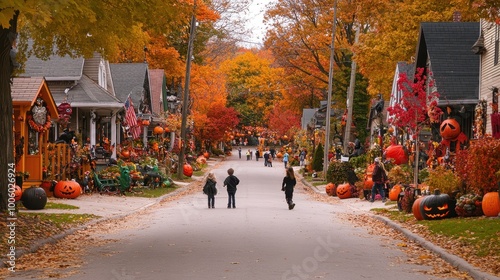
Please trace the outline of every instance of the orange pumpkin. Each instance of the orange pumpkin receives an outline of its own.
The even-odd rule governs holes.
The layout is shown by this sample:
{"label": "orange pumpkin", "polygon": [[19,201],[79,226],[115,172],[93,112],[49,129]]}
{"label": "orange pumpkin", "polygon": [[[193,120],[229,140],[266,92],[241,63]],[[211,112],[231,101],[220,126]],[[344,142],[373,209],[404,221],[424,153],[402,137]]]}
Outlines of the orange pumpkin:
{"label": "orange pumpkin", "polygon": [[170,131],[169,127],[167,126],[165,126],[164,131],[165,133],[169,133]]}
{"label": "orange pumpkin", "polygon": [[147,126],[151,125],[150,124],[150,121],[146,119],[144,120],[142,120],[142,125]]}
{"label": "orange pumpkin", "polygon": [[155,127],[153,131],[154,134],[158,135],[163,134],[164,130],[161,126],[159,126],[159,125]]}
{"label": "orange pumpkin", "polygon": [[372,180],[372,179],[371,175],[366,175],[365,177],[364,184],[363,186],[365,190],[371,190],[374,184]]}
{"label": "orange pumpkin", "polygon": [[331,183],[328,183],[325,187],[326,192],[329,196],[333,196],[336,195],[336,188],[335,184],[334,184],[330,182]]}
{"label": "orange pumpkin", "polygon": [[156,142],[155,141],[152,145],[152,149],[155,151],[158,151],[159,149],[159,144]]}
{"label": "orange pumpkin", "polygon": [[82,190],[80,184],[74,181],[71,181],[68,180],[64,181],[60,181],[55,185],[54,190],[54,196],[58,198],[63,198],[72,199],[76,198],[81,194]]}
{"label": "orange pumpkin", "polygon": [[130,157],[130,151],[128,150],[123,150],[121,153],[121,157],[125,158],[126,159]]}
{"label": "orange pumpkin", "polygon": [[208,153],[210,152],[204,152],[203,155],[205,158],[205,159],[209,159],[210,154]]}
{"label": "orange pumpkin", "polygon": [[15,198],[14,196],[15,200],[16,201],[22,200],[21,199],[23,193],[21,188],[17,185],[15,185],[15,192],[14,190]]}
{"label": "orange pumpkin", "polygon": [[203,156],[199,156],[196,161],[197,163],[202,164],[206,164],[206,158]]}
{"label": "orange pumpkin", "polygon": [[284,155],[280,152],[279,151],[276,155],[277,158],[282,158],[283,156]]}
{"label": "orange pumpkin", "polygon": [[400,192],[401,194],[402,189],[401,185],[397,184],[398,185],[394,185],[389,192],[389,199],[392,201],[397,201],[399,197]]}
{"label": "orange pumpkin", "polygon": [[193,169],[191,165],[187,163],[185,165],[184,163],[183,170],[183,174],[188,177],[191,177],[193,174]]}
{"label": "orange pumpkin", "polygon": [[440,128],[440,134],[444,140],[452,140],[456,139],[459,135],[461,131],[459,123],[454,119],[450,118],[448,118],[441,123]]}
{"label": "orange pumpkin", "polygon": [[351,198],[351,187],[349,183],[345,183],[343,184],[339,184],[336,191],[337,192],[337,196],[342,199]]}
{"label": "orange pumpkin", "polygon": [[490,217],[496,217],[499,215],[500,211],[500,197],[498,192],[488,192],[483,196],[482,205],[482,209],[485,216]]}
{"label": "orange pumpkin", "polygon": [[420,210],[420,204],[424,197],[418,197],[414,202],[412,206],[412,211],[416,219],[419,220],[419,221],[424,219]]}

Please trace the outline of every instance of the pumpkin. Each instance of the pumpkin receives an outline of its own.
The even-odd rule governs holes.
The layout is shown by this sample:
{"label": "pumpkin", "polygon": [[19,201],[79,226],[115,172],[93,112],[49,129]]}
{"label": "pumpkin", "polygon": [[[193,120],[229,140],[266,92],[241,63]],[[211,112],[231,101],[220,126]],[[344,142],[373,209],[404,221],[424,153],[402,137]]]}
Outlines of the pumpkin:
{"label": "pumpkin", "polygon": [[402,186],[398,184],[396,185],[394,185],[389,192],[389,199],[392,201],[397,201],[402,190]]}
{"label": "pumpkin", "polygon": [[47,196],[43,188],[37,187],[32,187],[27,189],[23,192],[21,200],[24,207],[30,210],[39,210],[44,208],[47,202]]}
{"label": "pumpkin", "polygon": [[284,155],[280,152],[279,151],[276,155],[277,158],[282,158],[283,156]]}
{"label": "pumpkin", "polygon": [[206,162],[207,162],[205,157],[203,156],[199,156],[196,161],[197,163],[202,164],[206,164]]}
{"label": "pumpkin", "polygon": [[185,165],[184,163],[183,170],[183,174],[188,177],[191,177],[193,174],[193,168],[190,164],[186,163]]}
{"label": "pumpkin", "polygon": [[386,148],[385,153],[386,160],[387,159],[393,159],[395,164],[399,165],[400,164],[406,164],[408,161],[408,157],[402,145],[390,145]]}
{"label": "pumpkin", "polygon": [[444,140],[452,140],[456,139],[459,135],[461,131],[459,123],[454,119],[450,118],[448,118],[441,123],[440,128],[440,134]]}
{"label": "pumpkin", "polygon": [[21,188],[17,185],[15,185],[14,195],[15,201],[17,201],[21,200],[21,199],[23,192]]}
{"label": "pumpkin", "polygon": [[423,200],[420,203],[420,210],[422,217],[426,220],[434,220],[446,218],[451,216],[452,207],[450,207],[450,198],[448,194],[441,194],[439,190],[435,190],[435,193],[432,195],[425,196]]}
{"label": "pumpkin", "polygon": [[54,190],[54,196],[58,198],[63,198],[72,199],[76,198],[81,194],[82,190],[80,184],[74,181],[64,180],[66,181],[60,181],[55,185]]}
{"label": "pumpkin", "polygon": [[342,199],[351,198],[351,187],[349,183],[345,183],[343,184],[339,184],[336,191],[338,197]]}
{"label": "pumpkin", "polygon": [[208,153],[210,152],[204,152],[203,155],[206,159],[209,159],[210,154]]}
{"label": "pumpkin", "polygon": [[167,126],[165,126],[164,131],[165,133],[169,133],[170,132],[170,128]]}
{"label": "pumpkin", "polygon": [[328,195],[331,196],[335,196],[336,194],[336,185],[330,182],[331,183],[329,183],[325,186],[325,190]]}
{"label": "pumpkin", "polygon": [[142,120],[142,125],[145,126],[149,126],[150,125],[150,121],[146,119],[144,120]]}
{"label": "pumpkin", "polygon": [[420,210],[420,206],[421,202],[424,198],[425,197],[418,197],[414,202],[412,207],[412,211],[416,219],[419,220],[419,221],[424,219]]}
{"label": "pumpkin", "polygon": [[155,151],[158,151],[159,149],[159,144],[156,142],[155,141],[152,145],[152,149]]}
{"label": "pumpkin", "polygon": [[126,159],[130,157],[130,151],[128,150],[123,150],[121,153],[121,157],[125,158]]}
{"label": "pumpkin", "polygon": [[159,125],[155,127],[153,131],[154,134],[158,135],[163,134],[164,130],[161,126],[159,126]]}
{"label": "pumpkin", "polygon": [[371,190],[374,184],[372,179],[371,175],[367,176],[365,176],[365,178],[363,186],[365,190]]}
{"label": "pumpkin", "polygon": [[498,192],[488,192],[483,196],[482,205],[482,209],[485,216],[492,217],[496,217],[499,215],[500,211],[500,197]]}

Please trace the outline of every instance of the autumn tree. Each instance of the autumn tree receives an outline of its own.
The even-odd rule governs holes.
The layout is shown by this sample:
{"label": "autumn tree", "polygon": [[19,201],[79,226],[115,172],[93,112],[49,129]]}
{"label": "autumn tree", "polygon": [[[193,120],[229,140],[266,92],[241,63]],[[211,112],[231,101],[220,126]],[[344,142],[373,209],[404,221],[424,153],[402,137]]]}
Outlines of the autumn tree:
{"label": "autumn tree", "polygon": [[[118,39],[129,36],[134,27],[141,26],[146,30],[155,34],[161,34],[167,29],[172,30],[178,30],[178,26],[187,26],[193,10],[192,4],[182,0],[155,0],[124,5],[122,1],[115,0],[105,1],[90,0],[85,2],[72,0],[63,1],[43,0],[29,0],[25,1],[4,1],[0,3],[0,108],[1,115],[0,120],[0,145],[5,147],[4,154],[0,158],[0,210],[5,210],[7,205],[8,167],[13,164],[12,103],[10,80],[13,71],[11,55],[11,51],[15,46],[16,39],[18,32],[23,32],[22,38],[30,38],[33,42],[33,53],[40,58],[46,58],[53,54],[54,49],[58,55],[82,56],[89,57],[95,52],[99,52],[106,58],[116,54]],[[200,13],[210,14],[210,10],[202,2],[198,4]],[[21,60],[22,56],[28,54],[20,52],[17,58]]]}
{"label": "autumn tree", "polygon": [[268,118],[267,116],[268,122],[268,127],[269,129],[277,132],[280,137],[286,135],[289,137],[292,137],[293,135],[287,135],[292,127],[300,128],[300,115],[296,113],[284,106],[279,103],[270,111]]}
{"label": "autumn tree", "polygon": [[229,108],[224,106],[220,104],[216,104],[210,108],[207,114],[207,125],[202,129],[205,131],[204,136],[207,140],[215,143],[219,141],[223,141],[227,131],[231,131],[236,128],[239,123],[238,113],[233,108]]}
{"label": "autumn tree", "polygon": [[241,117],[242,125],[261,126],[266,122],[263,117],[273,108],[276,101],[281,99],[281,91],[283,87],[280,77],[282,77],[282,69],[272,67],[272,61],[269,59],[250,51],[246,51],[222,63],[220,69],[226,76],[228,92],[229,92],[228,101],[228,106],[233,107],[238,111]]}
{"label": "autumn tree", "polygon": [[[425,68],[418,68],[414,77],[408,77],[405,73],[401,73],[397,82],[398,88],[402,93],[401,99],[392,106],[387,109],[389,117],[388,123],[406,130],[417,141],[419,133],[423,127],[428,126],[439,121],[442,113],[441,109],[437,106],[439,97],[439,93],[434,88],[433,81],[429,76],[430,73],[425,73]],[[418,162],[419,146],[417,142],[415,152],[416,157],[414,177],[415,185],[417,185],[418,175]]]}

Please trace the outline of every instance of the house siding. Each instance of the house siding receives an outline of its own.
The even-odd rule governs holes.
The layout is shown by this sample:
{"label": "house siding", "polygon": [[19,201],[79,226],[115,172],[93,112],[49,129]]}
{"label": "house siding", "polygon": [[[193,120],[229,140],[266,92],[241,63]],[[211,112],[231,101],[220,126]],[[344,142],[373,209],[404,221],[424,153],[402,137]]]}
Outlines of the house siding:
{"label": "house siding", "polygon": [[486,100],[488,105],[487,107],[486,130],[486,134],[492,134],[491,119],[492,109],[491,105],[493,97],[491,88],[495,87],[500,88],[500,63],[494,66],[495,48],[495,32],[500,32],[500,26],[496,26],[496,24],[489,22],[485,20],[481,20],[481,27],[484,37],[484,46],[486,50],[481,56],[481,68],[480,93],[480,100]]}

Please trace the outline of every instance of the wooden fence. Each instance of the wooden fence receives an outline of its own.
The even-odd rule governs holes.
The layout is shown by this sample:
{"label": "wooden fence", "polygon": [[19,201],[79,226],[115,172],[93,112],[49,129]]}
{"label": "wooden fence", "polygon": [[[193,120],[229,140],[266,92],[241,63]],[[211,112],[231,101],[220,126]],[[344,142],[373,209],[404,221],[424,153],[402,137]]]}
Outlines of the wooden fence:
{"label": "wooden fence", "polygon": [[49,143],[45,149],[43,153],[43,165],[45,168],[47,173],[51,179],[58,180],[65,180],[78,179],[83,178],[84,172],[90,170],[90,162],[78,160],[73,161],[75,155],[71,148],[68,144],[64,143],[52,144],[54,143]]}

